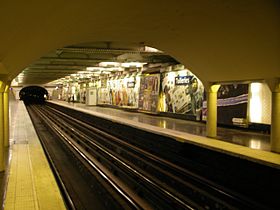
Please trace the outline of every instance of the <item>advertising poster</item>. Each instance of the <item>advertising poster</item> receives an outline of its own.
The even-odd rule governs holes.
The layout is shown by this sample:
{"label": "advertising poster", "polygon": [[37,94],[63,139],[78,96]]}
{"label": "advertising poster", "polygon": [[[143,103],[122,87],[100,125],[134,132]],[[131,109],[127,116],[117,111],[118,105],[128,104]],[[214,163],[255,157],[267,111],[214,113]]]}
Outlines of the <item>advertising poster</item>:
{"label": "advertising poster", "polygon": [[98,91],[98,104],[110,104],[109,90],[106,88],[99,88]]}
{"label": "advertising poster", "polygon": [[108,80],[106,85],[104,84],[106,88],[102,88],[102,87],[98,89],[98,103],[101,104],[105,104],[119,106],[125,106],[133,108],[137,108],[138,104],[138,98],[139,84],[137,84],[137,81],[134,75],[129,77],[119,78],[112,78]]}
{"label": "advertising poster", "polygon": [[159,97],[159,90],[160,80],[160,76],[159,74],[155,74],[153,75],[143,76],[141,79],[140,83],[139,100],[139,109],[146,111],[153,112],[157,112],[157,109]]}
{"label": "advertising poster", "polygon": [[110,96],[111,104],[114,105],[120,106],[124,104],[126,100],[126,93],[124,89],[123,79],[114,79],[116,80],[111,80],[109,84],[110,94]]}
{"label": "advertising poster", "polygon": [[127,81],[126,79],[127,93],[127,98],[128,98],[127,102],[127,106],[134,107],[134,108],[138,108],[138,100],[139,88],[139,84],[136,84],[136,79],[135,77],[131,77],[130,79],[129,77]]}
{"label": "advertising poster", "polygon": [[185,114],[194,116],[196,120],[200,120],[201,116],[202,109],[203,93],[204,89],[202,84],[199,79],[188,70],[182,70],[180,71],[167,72],[163,74],[162,83],[162,88],[164,95],[165,106],[163,111],[168,112],[180,114]]}
{"label": "advertising poster", "polygon": [[[230,84],[228,85],[221,85],[221,86],[218,91],[217,96],[217,123],[227,125],[231,125],[246,126],[247,122],[247,116],[248,94],[248,84]],[[207,118],[207,101],[203,101],[203,119],[206,120]]]}

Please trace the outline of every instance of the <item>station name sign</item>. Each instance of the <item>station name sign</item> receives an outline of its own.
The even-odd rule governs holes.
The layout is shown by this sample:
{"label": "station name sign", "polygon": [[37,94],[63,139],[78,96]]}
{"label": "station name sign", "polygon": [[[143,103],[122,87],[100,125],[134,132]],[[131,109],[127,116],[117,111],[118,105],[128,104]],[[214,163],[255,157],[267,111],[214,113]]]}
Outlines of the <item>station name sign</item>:
{"label": "station name sign", "polygon": [[179,76],[175,77],[175,85],[187,85],[191,84],[191,79],[192,81],[193,76]]}
{"label": "station name sign", "polygon": [[135,81],[130,81],[132,82],[127,82],[127,88],[134,88],[135,86]]}

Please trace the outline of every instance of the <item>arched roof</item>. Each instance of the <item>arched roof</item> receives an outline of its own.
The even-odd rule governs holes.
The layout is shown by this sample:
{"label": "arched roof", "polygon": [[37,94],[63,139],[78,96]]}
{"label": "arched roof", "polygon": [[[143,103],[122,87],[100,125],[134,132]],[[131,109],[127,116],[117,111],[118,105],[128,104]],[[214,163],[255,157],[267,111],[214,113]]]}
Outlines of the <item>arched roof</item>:
{"label": "arched roof", "polygon": [[0,79],[11,80],[28,65],[43,55],[57,48],[78,43],[97,41],[112,41],[143,42],[150,46],[160,49],[174,57],[199,77],[204,83],[211,82],[221,82],[241,80],[253,80],[280,77],[280,2],[276,0],[218,0],[212,1],[206,0],[198,1],[194,0],[152,1],[145,0],[137,1],[122,0],[118,1],[107,0],[103,1],[88,0],[74,1],[59,0],[37,1],[21,1],[6,1],[1,3],[0,12]]}
{"label": "arched roof", "polygon": [[39,86],[27,86],[23,88],[22,88],[19,93],[20,96],[23,92],[27,92],[38,93],[42,95],[46,94],[47,95],[48,95],[48,91],[44,88]]}

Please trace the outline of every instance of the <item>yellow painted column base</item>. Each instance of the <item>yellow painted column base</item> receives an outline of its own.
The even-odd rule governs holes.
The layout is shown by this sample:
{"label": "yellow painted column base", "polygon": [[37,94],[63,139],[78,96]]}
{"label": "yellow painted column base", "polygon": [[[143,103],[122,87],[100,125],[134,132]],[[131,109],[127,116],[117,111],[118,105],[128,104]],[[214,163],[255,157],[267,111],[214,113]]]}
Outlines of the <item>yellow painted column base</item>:
{"label": "yellow painted column base", "polygon": [[0,92],[0,171],[4,171],[5,170],[4,157],[4,119],[3,102],[3,92]]}
{"label": "yellow painted column base", "polygon": [[7,147],[9,146],[9,85],[6,85],[5,90],[3,96],[3,111],[4,117],[3,115],[4,119],[4,146]]}
{"label": "yellow painted column base", "polygon": [[207,92],[207,116],[206,129],[206,133],[207,137],[215,138],[217,135],[217,93],[220,86],[221,85],[211,85],[208,91]]}

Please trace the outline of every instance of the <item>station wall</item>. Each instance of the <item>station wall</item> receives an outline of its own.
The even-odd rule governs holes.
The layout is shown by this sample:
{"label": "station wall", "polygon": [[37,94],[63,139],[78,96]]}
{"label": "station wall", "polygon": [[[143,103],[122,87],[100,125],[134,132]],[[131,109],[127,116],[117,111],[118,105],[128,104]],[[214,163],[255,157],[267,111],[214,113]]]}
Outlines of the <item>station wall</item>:
{"label": "station wall", "polygon": [[[136,109],[140,111],[169,114],[174,117],[188,116],[188,119],[200,121],[206,121],[207,112],[206,101],[206,96],[202,82],[190,71],[184,68],[176,69],[173,67],[168,67],[159,73],[149,74],[138,72],[128,73],[124,75],[102,77],[88,83],[79,83],[78,81],[66,84],[60,90],[59,99],[77,102],[85,103],[85,97],[86,89],[92,87],[97,87],[97,105],[105,105],[130,109]],[[247,127],[253,123],[270,125],[271,121],[271,91],[265,83],[235,83],[231,84],[225,84],[221,86],[218,92],[218,123],[225,125]]]}

